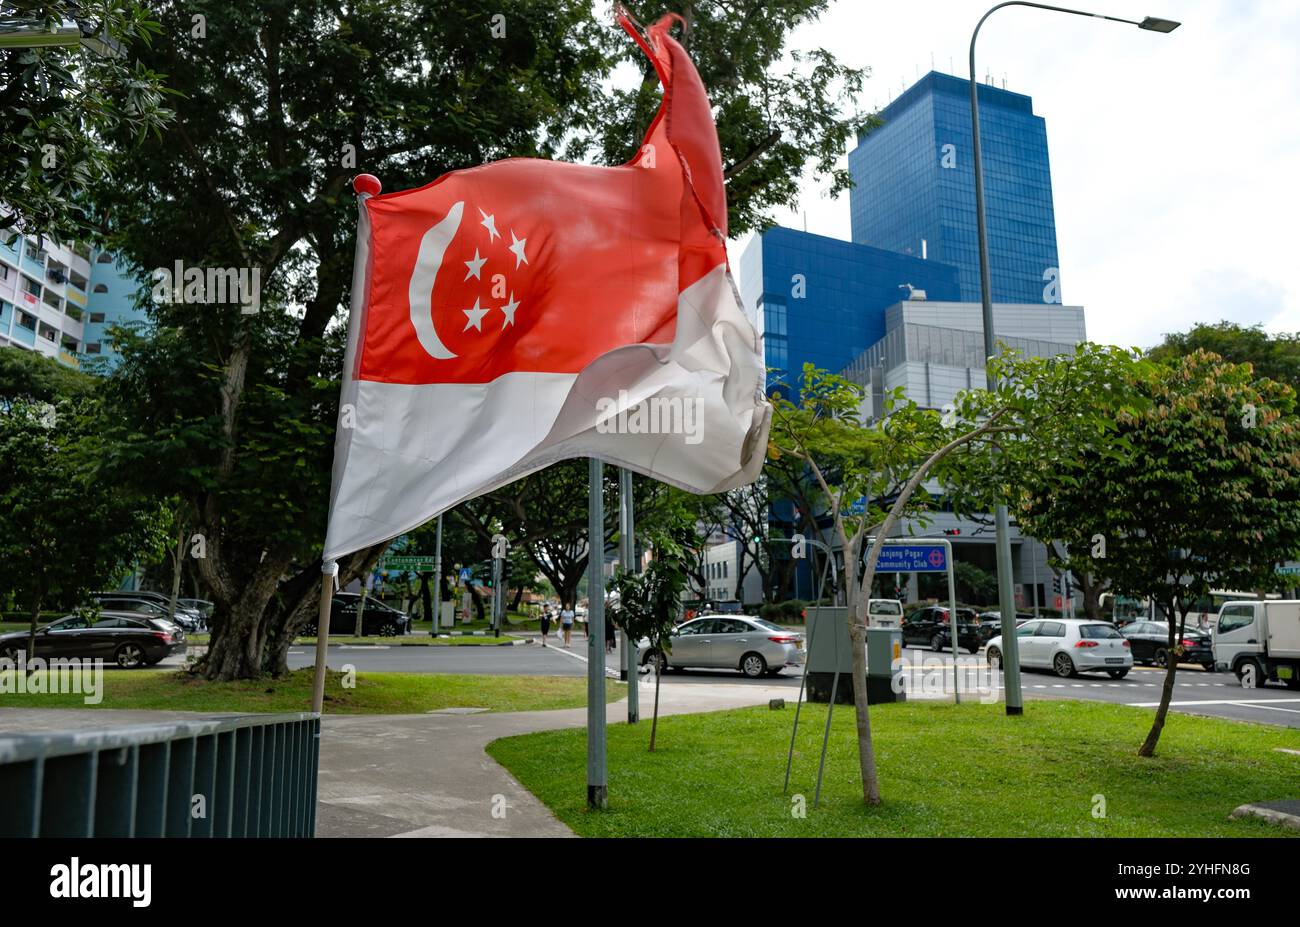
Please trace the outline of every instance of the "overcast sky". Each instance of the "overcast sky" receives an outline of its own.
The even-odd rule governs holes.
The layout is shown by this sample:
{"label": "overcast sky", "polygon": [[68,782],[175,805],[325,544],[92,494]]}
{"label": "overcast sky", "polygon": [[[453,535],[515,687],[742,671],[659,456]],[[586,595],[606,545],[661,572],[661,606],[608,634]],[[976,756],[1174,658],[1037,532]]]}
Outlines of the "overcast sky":
{"label": "overcast sky", "polygon": [[[1300,2],[1291,0],[1087,0],[1089,10],[1139,20],[1149,14],[1184,22],[1171,36],[1148,32],[1130,26],[1017,7],[1000,10],[983,26],[977,51],[980,75],[990,71],[1000,86],[1029,95],[1047,123],[1064,302],[1085,307],[1090,340],[1149,348],[1166,333],[1225,318],[1278,331],[1300,331]],[[846,64],[873,69],[860,101],[863,109],[878,109],[931,68],[965,76],[970,32],[992,0],[837,0],[819,23],[794,32],[791,48],[827,48]],[[777,217],[781,224],[809,232],[850,239],[848,193],[833,201],[820,178],[808,175],[799,209]],[[731,248],[736,263],[744,241]]]}

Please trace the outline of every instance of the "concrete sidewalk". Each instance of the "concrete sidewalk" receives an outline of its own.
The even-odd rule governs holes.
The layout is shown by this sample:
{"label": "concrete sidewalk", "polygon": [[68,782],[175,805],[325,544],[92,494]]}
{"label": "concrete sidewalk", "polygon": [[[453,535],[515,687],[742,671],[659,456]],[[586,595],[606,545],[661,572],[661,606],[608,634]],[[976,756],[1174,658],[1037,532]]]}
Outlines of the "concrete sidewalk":
{"label": "concrete sidewalk", "polygon": [[[317,830],[318,836],[497,837],[572,836],[572,832],[484,751],[488,743],[501,737],[547,730],[585,727],[586,709],[541,712],[467,714],[449,711],[399,716],[326,716],[323,720]],[[766,703],[771,698],[790,698],[790,689],[743,683],[661,687],[660,715],[712,711]],[[648,724],[654,696],[653,682],[642,681],[640,689],[642,724]],[[626,700],[609,704],[607,718],[611,724],[626,721]],[[573,788],[583,790],[586,783],[578,781]]]}

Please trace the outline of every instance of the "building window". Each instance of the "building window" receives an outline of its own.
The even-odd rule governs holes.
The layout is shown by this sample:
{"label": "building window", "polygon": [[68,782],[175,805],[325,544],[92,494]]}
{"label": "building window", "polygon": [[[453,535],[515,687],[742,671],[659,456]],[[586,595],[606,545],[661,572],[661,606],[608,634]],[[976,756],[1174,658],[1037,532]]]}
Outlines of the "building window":
{"label": "building window", "polygon": [[18,312],[18,323],[21,327],[34,331],[36,328],[36,319],[34,317],[22,312]]}
{"label": "building window", "polygon": [[101,342],[93,342],[85,344],[85,354],[101,354]]}
{"label": "building window", "polygon": [[90,315],[90,323],[103,323],[105,320],[105,313],[101,312],[92,312]]}
{"label": "building window", "polygon": [[108,291],[106,284],[102,283],[97,283],[93,289],[93,293],[99,294],[100,293],[107,293]]}
{"label": "building window", "polygon": [[113,258],[111,254],[107,252],[102,252],[96,257],[96,262],[102,264],[109,264],[113,263]]}

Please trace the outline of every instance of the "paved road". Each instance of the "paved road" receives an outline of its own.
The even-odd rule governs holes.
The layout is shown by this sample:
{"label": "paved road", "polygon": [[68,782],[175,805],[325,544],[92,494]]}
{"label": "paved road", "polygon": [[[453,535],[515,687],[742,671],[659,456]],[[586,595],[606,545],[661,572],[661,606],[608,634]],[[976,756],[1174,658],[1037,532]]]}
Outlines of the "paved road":
{"label": "paved road", "polygon": [[[330,648],[330,665],[336,668],[349,663],[361,671],[585,676],[586,639],[576,634],[571,651],[538,645],[535,634],[530,644],[512,647],[457,647],[343,646]],[[1275,685],[1251,690],[1243,689],[1231,673],[1208,673],[1197,667],[1183,667],[1178,673],[1172,709],[1195,714],[1300,728],[1300,692]],[[1025,698],[1073,698],[1152,708],[1159,702],[1164,671],[1137,666],[1124,680],[1112,680],[1104,675],[1088,675],[1063,680],[1048,672],[1026,671],[1021,675]],[[908,688],[911,698],[950,698],[952,690],[951,655],[908,646],[903,653],[909,665]],[[780,676],[751,681],[733,671],[692,670],[665,674],[664,686],[687,686],[716,683],[780,687],[796,697],[800,683],[800,670],[787,668]],[[1003,690],[1001,674],[989,672],[981,657],[963,654],[962,689],[974,698]],[[299,668],[314,665],[314,648],[297,646],[289,652],[290,667]],[[607,668],[617,671],[618,655],[608,657]],[[926,662],[946,661],[947,668],[927,667]]]}
{"label": "paved road", "polygon": [[[1300,692],[1273,684],[1258,689],[1243,689],[1232,673],[1207,672],[1198,667],[1184,666],[1177,673],[1171,709],[1188,713],[1300,728]],[[1137,666],[1123,680],[1113,680],[1103,674],[1085,674],[1065,680],[1048,671],[1022,670],[1022,691],[1026,698],[1070,698],[1099,701],[1154,709],[1159,703],[1165,674],[1163,669]],[[908,647],[904,656],[913,667],[909,680],[911,689],[952,685],[951,654],[938,654],[925,649]],[[983,664],[983,657],[963,655],[962,686],[964,691],[975,693],[996,691],[1001,699],[1003,688],[1002,673],[991,673]],[[946,670],[927,669],[924,662],[943,657],[950,663]]]}

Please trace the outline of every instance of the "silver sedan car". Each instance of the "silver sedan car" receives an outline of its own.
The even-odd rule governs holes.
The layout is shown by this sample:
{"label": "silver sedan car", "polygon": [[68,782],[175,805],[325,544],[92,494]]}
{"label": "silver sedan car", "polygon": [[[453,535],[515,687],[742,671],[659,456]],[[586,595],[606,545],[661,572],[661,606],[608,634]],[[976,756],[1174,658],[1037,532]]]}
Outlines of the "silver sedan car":
{"label": "silver sedan car", "polygon": [[778,674],[785,666],[801,666],[804,661],[804,637],[802,633],[788,630],[765,620],[748,616],[703,616],[680,625],[673,631],[670,653],[658,655],[646,640],[639,641],[638,660],[642,665],[651,664],[657,655],[661,662],[661,669],[673,669],[689,667],[738,669],[751,679]]}
{"label": "silver sedan car", "polygon": [[[1069,678],[1080,672],[1105,672],[1115,679],[1126,677],[1133,665],[1130,642],[1108,623],[1075,619],[1029,620],[1016,629],[1020,667],[1050,669],[1059,676]],[[986,657],[993,670],[1002,667],[1002,635],[988,641]]]}

